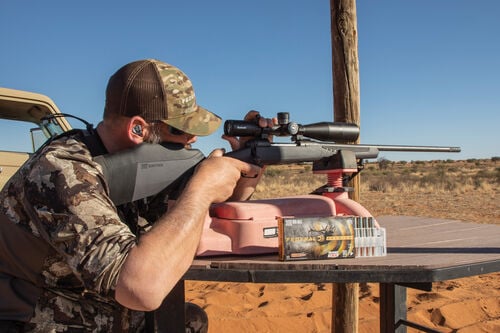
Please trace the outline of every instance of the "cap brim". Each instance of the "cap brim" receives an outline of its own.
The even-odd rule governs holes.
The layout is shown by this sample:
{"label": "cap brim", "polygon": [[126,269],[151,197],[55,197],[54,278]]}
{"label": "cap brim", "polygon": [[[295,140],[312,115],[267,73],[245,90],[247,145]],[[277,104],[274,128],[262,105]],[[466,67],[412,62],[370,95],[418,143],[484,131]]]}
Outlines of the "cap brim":
{"label": "cap brim", "polygon": [[163,120],[165,123],[169,125],[185,132],[192,135],[200,136],[204,136],[209,135],[217,130],[217,129],[221,124],[222,119],[215,114],[203,108],[198,105],[196,111],[189,114],[187,116],[174,118]]}

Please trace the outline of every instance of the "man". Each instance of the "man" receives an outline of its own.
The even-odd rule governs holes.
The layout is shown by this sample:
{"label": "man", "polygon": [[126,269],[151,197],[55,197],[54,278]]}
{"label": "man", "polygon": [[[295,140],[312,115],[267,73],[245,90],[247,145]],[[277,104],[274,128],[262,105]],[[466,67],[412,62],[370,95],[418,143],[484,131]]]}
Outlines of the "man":
{"label": "man", "polygon": [[[156,309],[190,266],[200,239],[204,220],[210,205],[230,198],[236,200],[248,198],[256,186],[261,170],[256,166],[222,156],[221,150],[216,150],[198,166],[173,207],[160,217],[149,230],[138,238],[133,232],[109,197],[108,188],[100,165],[93,160],[96,146],[90,149],[84,134],[78,131],[55,139],[36,152],[10,180],[0,194],[0,330],[18,332],[135,332],[143,328],[143,312]],[[197,105],[191,82],[178,68],[156,60],[142,60],[125,65],[110,78],[106,93],[106,104],[103,119],[93,135],[99,151],[106,153],[118,153],[146,142],[173,141],[184,144],[192,144],[198,135],[209,135],[219,126],[220,118]],[[272,126],[272,120],[260,119],[260,126]],[[235,148],[241,143],[233,137],[230,144]],[[247,119],[257,116],[251,113]]]}

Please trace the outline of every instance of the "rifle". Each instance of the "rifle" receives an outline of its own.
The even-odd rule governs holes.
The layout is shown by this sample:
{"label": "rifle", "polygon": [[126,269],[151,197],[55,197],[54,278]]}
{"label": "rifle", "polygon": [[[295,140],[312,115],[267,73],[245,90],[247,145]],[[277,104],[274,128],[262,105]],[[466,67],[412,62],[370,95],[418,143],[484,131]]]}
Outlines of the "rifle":
{"label": "rifle", "polygon": [[[224,134],[232,136],[250,136],[254,137],[242,148],[224,155],[261,166],[266,165],[289,164],[303,162],[313,162],[313,170],[322,170],[347,166],[351,170],[353,161],[357,161],[356,165],[359,167],[365,159],[377,158],[380,151],[405,152],[461,152],[461,147],[432,146],[386,145],[353,144],[336,142],[356,141],[359,136],[359,128],[356,124],[339,122],[322,122],[306,125],[302,125],[289,121],[289,113],[283,112],[278,114],[278,125],[271,128],[260,128],[257,123],[237,120],[227,120],[224,124]],[[292,143],[275,143],[268,140],[272,136],[290,136]]]}

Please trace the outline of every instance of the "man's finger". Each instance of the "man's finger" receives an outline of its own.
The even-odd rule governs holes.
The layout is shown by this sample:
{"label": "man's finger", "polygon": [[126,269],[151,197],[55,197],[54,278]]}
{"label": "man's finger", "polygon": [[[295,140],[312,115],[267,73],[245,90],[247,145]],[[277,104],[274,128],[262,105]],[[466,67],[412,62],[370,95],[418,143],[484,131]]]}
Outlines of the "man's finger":
{"label": "man's finger", "polygon": [[216,149],[211,152],[208,157],[208,158],[213,157],[220,157],[224,155],[225,151],[225,149],[221,148],[220,149]]}
{"label": "man's finger", "polygon": [[255,119],[260,113],[259,112],[254,110],[251,110],[245,115],[244,120],[247,121],[251,121]]}
{"label": "man's finger", "polygon": [[223,135],[222,134],[222,139],[223,139],[229,142],[230,145],[232,150],[236,150],[240,148],[240,141],[236,138],[231,136]]}
{"label": "man's finger", "polygon": [[261,169],[259,166],[252,164],[243,162],[238,160],[241,164],[240,165],[241,176],[244,178],[256,178],[260,173]]}

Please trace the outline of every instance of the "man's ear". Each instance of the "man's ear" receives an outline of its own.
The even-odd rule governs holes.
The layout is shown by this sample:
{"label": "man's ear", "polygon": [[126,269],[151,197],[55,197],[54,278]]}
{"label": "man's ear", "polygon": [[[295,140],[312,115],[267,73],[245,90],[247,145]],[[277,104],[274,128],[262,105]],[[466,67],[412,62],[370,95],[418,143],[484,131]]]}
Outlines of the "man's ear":
{"label": "man's ear", "polygon": [[144,142],[145,132],[147,125],[146,121],[141,117],[139,116],[135,116],[131,118],[130,119],[128,123],[128,136],[131,141],[135,144],[139,144],[143,142]]}

